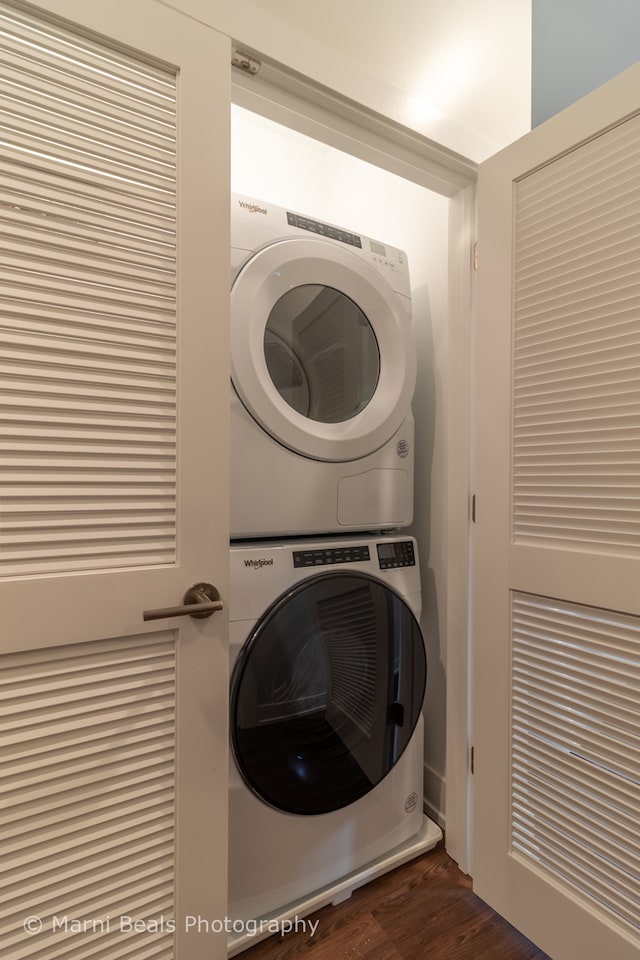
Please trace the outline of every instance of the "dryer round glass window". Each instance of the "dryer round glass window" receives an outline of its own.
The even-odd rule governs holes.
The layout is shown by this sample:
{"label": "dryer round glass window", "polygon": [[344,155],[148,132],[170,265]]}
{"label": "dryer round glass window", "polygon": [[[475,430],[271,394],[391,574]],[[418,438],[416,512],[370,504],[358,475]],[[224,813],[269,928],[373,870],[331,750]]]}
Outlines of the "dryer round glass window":
{"label": "dryer round glass window", "polygon": [[[323,239],[293,238],[276,241],[256,251],[239,269],[231,289],[231,378],[235,392],[252,418],[272,439],[295,453],[316,460],[333,462],[352,461],[371,455],[388,443],[408,417],[415,382],[416,364],[409,298],[396,293],[391,284],[372,266],[347,248]],[[321,295],[318,307],[333,296],[336,316],[347,317],[347,332],[340,335],[336,329],[313,330],[323,346],[315,358],[311,332],[302,331],[303,296],[311,290]],[[332,353],[331,344],[348,350],[341,360]],[[329,370],[339,371],[333,386]],[[331,361],[322,370],[320,356]],[[344,395],[340,395],[340,379],[346,384]],[[287,316],[294,329],[287,330]]]}
{"label": "dryer round glass window", "polygon": [[361,573],[331,573],[308,578],[274,603],[252,630],[236,662],[231,682],[231,740],[236,763],[248,787],[271,807],[295,814],[320,814],[345,807],[367,794],[390,772],[405,751],[420,716],[426,684],[426,657],[421,630],[410,608],[400,596],[377,579]]}
{"label": "dryer round glass window", "polygon": [[265,327],[264,342],[265,359],[271,380],[281,396],[297,413],[319,423],[339,423],[353,418],[366,407],[376,390],[380,373],[380,357],[377,340],[371,325],[358,305],[341,291],[323,284],[305,284],[291,288],[278,299],[271,310]]}

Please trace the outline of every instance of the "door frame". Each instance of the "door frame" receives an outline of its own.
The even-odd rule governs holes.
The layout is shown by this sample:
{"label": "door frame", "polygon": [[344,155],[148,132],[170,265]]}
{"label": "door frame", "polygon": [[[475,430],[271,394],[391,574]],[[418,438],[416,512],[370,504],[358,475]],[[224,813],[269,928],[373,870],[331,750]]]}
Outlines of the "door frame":
{"label": "door frame", "polygon": [[250,56],[260,67],[256,75],[241,67],[232,67],[232,103],[420,185],[449,199],[449,300],[447,338],[446,488],[448,492],[446,508],[447,551],[446,572],[446,608],[439,616],[446,642],[446,849],[463,871],[470,872],[472,783],[470,758],[472,738],[471,723],[470,550],[472,469],[471,444],[474,243],[476,216],[475,184],[478,164],[292,71],[254,49],[232,39],[232,48]]}

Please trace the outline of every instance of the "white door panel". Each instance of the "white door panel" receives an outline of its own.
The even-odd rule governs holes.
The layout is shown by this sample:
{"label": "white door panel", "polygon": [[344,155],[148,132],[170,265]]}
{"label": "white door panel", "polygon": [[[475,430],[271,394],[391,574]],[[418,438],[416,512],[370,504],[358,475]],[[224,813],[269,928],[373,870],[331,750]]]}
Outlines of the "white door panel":
{"label": "white door panel", "polygon": [[479,247],[477,357],[477,518],[474,549],[474,890],[556,960],[598,960],[605,955],[631,960],[640,948],[640,596],[637,587],[640,570],[640,409],[637,383],[640,360],[640,289],[637,280],[640,245],[640,175],[637,161],[640,133],[639,72],[635,67],[482,165],[479,180]]}
{"label": "white door panel", "polygon": [[1,3],[3,132],[0,154],[0,225],[3,247],[0,394],[0,605],[0,681],[2,696],[0,793],[6,837],[0,941],[13,960],[40,952],[53,958],[132,955],[156,958],[227,956],[223,923],[226,906],[227,713],[228,635],[226,610],[201,620],[186,616],[145,621],[142,611],[178,606],[193,582],[214,583],[226,608],[228,592],[228,510],[229,42],[214,31],[152,0],[127,5],[45,0],[38,5]]}

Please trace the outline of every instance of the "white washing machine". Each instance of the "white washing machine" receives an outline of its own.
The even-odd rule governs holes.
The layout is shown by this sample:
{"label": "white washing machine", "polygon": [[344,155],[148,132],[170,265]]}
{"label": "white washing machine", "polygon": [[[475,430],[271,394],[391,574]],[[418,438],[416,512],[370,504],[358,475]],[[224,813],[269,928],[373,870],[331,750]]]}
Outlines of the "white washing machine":
{"label": "white washing machine", "polygon": [[232,545],[230,611],[231,631],[229,861],[229,953],[231,957],[275,930],[265,921],[305,916],[327,903],[341,901],[358,886],[433,847],[443,834],[423,813],[423,702],[426,678],[425,647],[418,623],[421,599],[415,540],[407,537],[382,536],[270,542]]}
{"label": "white washing machine", "polygon": [[233,539],[390,529],[409,525],[413,515],[414,428],[411,407],[416,375],[416,356],[412,331],[409,275],[405,253],[371,239],[273,205],[236,195],[232,197],[231,235],[232,277],[231,302],[231,535]]}

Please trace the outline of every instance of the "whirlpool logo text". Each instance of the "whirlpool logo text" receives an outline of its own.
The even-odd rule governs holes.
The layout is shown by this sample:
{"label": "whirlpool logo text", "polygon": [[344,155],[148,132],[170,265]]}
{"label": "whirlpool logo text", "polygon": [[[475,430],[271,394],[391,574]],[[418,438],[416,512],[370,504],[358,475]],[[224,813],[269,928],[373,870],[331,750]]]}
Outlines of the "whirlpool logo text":
{"label": "whirlpool logo text", "polygon": [[252,213],[260,213],[267,216],[267,210],[263,207],[257,204],[249,203],[243,201],[239,201],[239,206],[247,210]]}
{"label": "whirlpool logo text", "polygon": [[274,558],[262,558],[258,559],[245,559],[244,562],[245,567],[255,569],[260,569],[266,566],[273,566],[274,562]]}

